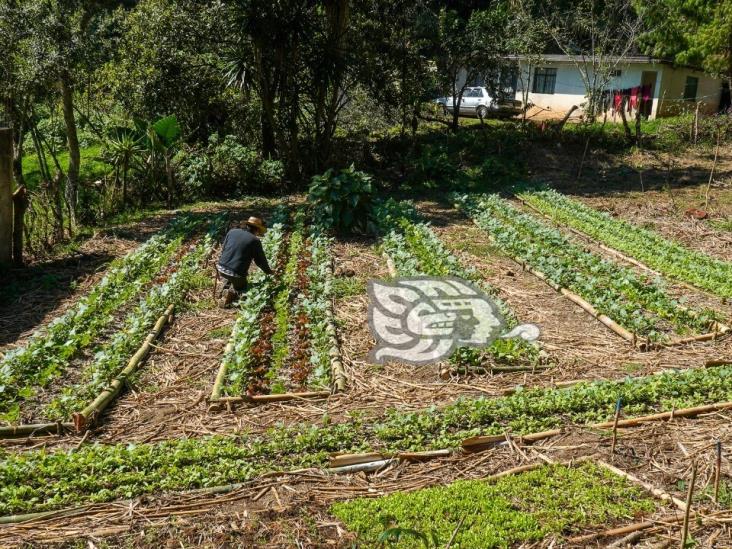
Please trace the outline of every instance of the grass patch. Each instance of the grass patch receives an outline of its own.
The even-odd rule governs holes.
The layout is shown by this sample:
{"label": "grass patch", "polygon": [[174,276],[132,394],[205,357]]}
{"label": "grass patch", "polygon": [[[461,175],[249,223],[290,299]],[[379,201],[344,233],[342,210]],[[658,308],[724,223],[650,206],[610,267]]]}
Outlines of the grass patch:
{"label": "grass patch", "polygon": [[207,339],[228,339],[231,334],[233,325],[226,325],[210,330],[207,334]]}
{"label": "grass patch", "polygon": [[494,482],[479,480],[459,481],[449,485],[429,488],[409,493],[398,492],[381,498],[365,498],[334,504],[331,509],[334,515],[357,533],[364,546],[374,547],[387,539],[400,539],[393,547],[444,547],[462,519],[466,517],[453,542],[453,547],[501,547],[540,540],[549,535],[563,536],[581,531],[586,528],[604,528],[609,524],[633,519],[656,510],[656,503],[636,486],[590,462],[574,467],[561,465],[547,466],[521,474],[504,477]]}
{"label": "grass patch", "polygon": [[[102,144],[95,144],[88,147],[81,148],[80,153],[81,157],[80,166],[80,181],[90,181],[99,179],[109,172],[111,168],[105,161],[101,160]],[[23,174],[28,188],[35,189],[40,184],[42,179],[38,158],[37,154],[29,154],[24,156],[23,161]],[[69,155],[67,151],[61,151],[56,154],[60,164],[65,173],[68,171]],[[52,170],[55,168],[51,155],[47,154],[47,161]]]}
{"label": "grass patch", "polygon": [[714,219],[709,221],[709,224],[714,228],[719,230],[728,231],[732,231],[732,219]]}
{"label": "grass patch", "polygon": [[335,277],[333,280],[333,293],[336,298],[344,298],[354,296],[366,294],[366,283],[364,279],[357,277]]}

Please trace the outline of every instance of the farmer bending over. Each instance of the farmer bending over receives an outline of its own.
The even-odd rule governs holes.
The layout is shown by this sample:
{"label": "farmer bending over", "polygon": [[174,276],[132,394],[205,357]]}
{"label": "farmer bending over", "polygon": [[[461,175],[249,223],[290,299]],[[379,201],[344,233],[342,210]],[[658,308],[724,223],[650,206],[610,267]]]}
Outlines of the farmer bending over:
{"label": "farmer bending over", "polygon": [[226,234],[223,244],[220,258],[217,265],[217,270],[225,280],[221,307],[227,307],[238,298],[240,293],[245,292],[247,288],[247,274],[252,261],[267,274],[272,274],[259,237],[263,236],[267,229],[261,218],[251,217],[244,223],[243,228],[233,228]]}

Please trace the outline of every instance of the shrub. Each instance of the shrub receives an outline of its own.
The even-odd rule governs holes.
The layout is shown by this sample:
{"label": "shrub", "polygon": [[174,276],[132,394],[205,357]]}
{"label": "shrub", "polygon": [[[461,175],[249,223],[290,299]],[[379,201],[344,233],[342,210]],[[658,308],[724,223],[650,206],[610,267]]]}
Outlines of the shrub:
{"label": "shrub", "polygon": [[212,134],[206,148],[195,151],[189,151],[179,163],[179,177],[184,195],[192,199],[207,195],[221,195],[244,194],[254,192],[272,192],[283,185],[284,169],[280,161],[262,159],[256,149],[240,143],[234,136],[228,135],[221,140],[217,134]]}
{"label": "shrub", "polygon": [[374,186],[370,175],[363,172],[358,171],[352,166],[337,173],[330,169],[321,175],[313,177],[309,190],[309,201],[313,205],[315,218],[327,229],[333,229],[339,232],[359,232],[364,233],[375,232],[373,210]]}

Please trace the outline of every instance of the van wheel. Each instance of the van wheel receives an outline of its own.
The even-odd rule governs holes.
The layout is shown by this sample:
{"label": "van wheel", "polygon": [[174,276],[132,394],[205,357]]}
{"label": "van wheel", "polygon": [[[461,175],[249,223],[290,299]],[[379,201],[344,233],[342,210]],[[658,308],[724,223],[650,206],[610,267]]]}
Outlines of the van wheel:
{"label": "van wheel", "polygon": [[480,119],[484,119],[487,118],[488,114],[488,108],[484,106],[479,106],[477,110],[477,114]]}

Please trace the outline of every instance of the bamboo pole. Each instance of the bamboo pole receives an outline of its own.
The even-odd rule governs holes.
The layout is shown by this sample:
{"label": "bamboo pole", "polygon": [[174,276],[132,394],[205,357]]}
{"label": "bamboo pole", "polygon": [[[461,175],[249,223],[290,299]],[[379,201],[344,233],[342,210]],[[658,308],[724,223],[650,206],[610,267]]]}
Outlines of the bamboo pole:
{"label": "bamboo pole", "polygon": [[74,431],[75,427],[73,423],[62,423],[56,422],[54,423],[28,424],[13,426],[8,426],[0,427],[0,439],[21,437],[45,434],[56,434],[60,435],[70,431]]}
{"label": "bamboo pole", "polygon": [[248,403],[257,404],[273,402],[283,402],[298,399],[318,399],[327,398],[333,394],[329,391],[312,391],[308,392],[270,394],[246,396],[220,397],[216,399],[209,399],[210,404],[243,403]]}
{"label": "bamboo pole", "polygon": [[595,463],[599,466],[617,475],[643,487],[646,490],[661,500],[671,502],[681,511],[686,511],[686,504],[681,500],[643,480],[604,461],[600,459],[594,459]]}
{"label": "bamboo pole", "polygon": [[[726,402],[713,404],[636,417],[618,421],[618,427],[634,427],[648,422],[665,420],[675,417],[692,417],[707,413],[732,409],[732,402]],[[505,434],[499,435],[476,436],[465,439],[461,444],[466,451],[472,451],[476,448],[498,444],[505,440]],[[532,433],[518,437],[514,437],[526,442],[534,442],[562,434],[563,429],[555,429],[541,432]],[[605,429],[613,427],[615,421],[610,421],[583,426],[590,429]]]}
{"label": "bamboo pole", "polygon": [[386,459],[364,463],[357,464],[334,468],[329,469],[329,472],[335,474],[343,474],[359,472],[368,472],[378,470],[394,463],[398,463],[398,458],[392,458],[390,459]]}
{"label": "bamboo pole", "polygon": [[227,372],[225,356],[232,352],[234,345],[233,341],[230,340],[227,344],[224,350],[224,358],[221,363],[213,386],[210,401],[216,401],[221,399],[221,394],[223,390],[223,386]]}
{"label": "bamboo pole", "polygon": [[331,458],[329,466],[332,468],[336,468],[351,465],[366,463],[385,459],[389,457],[394,457],[378,452],[369,452],[371,453],[357,454],[342,454],[334,456]]}
{"label": "bamboo pole", "polygon": [[448,449],[441,449],[443,450],[438,450],[415,452],[400,452],[397,456],[399,459],[407,461],[422,461],[442,457],[448,457],[453,454],[453,451]]}
{"label": "bamboo pole", "polygon": [[28,522],[41,519],[52,518],[69,517],[78,514],[86,513],[90,506],[84,506],[82,507],[74,507],[51,511],[46,511],[12,515],[0,517],[0,525],[7,525]]}
{"label": "bamboo pole", "polygon": [[[591,304],[575,293],[553,282],[543,273],[530,266],[526,263],[515,258],[510,257],[525,270],[529,272],[563,295],[568,299],[579,306],[588,313],[618,335],[635,346],[637,341],[637,336],[620,325],[606,315],[599,313]],[[488,235],[490,241],[495,242],[492,236]]]}
{"label": "bamboo pole", "polygon": [[129,360],[127,365],[93,401],[81,411],[73,414],[73,419],[77,432],[85,429],[90,419],[101,415],[106,408],[122,390],[127,380],[139,367],[146,357],[150,350],[152,342],[159,336],[167,322],[171,321],[174,308],[174,304],[170,304],[165,311],[159,318],[139,349]]}

